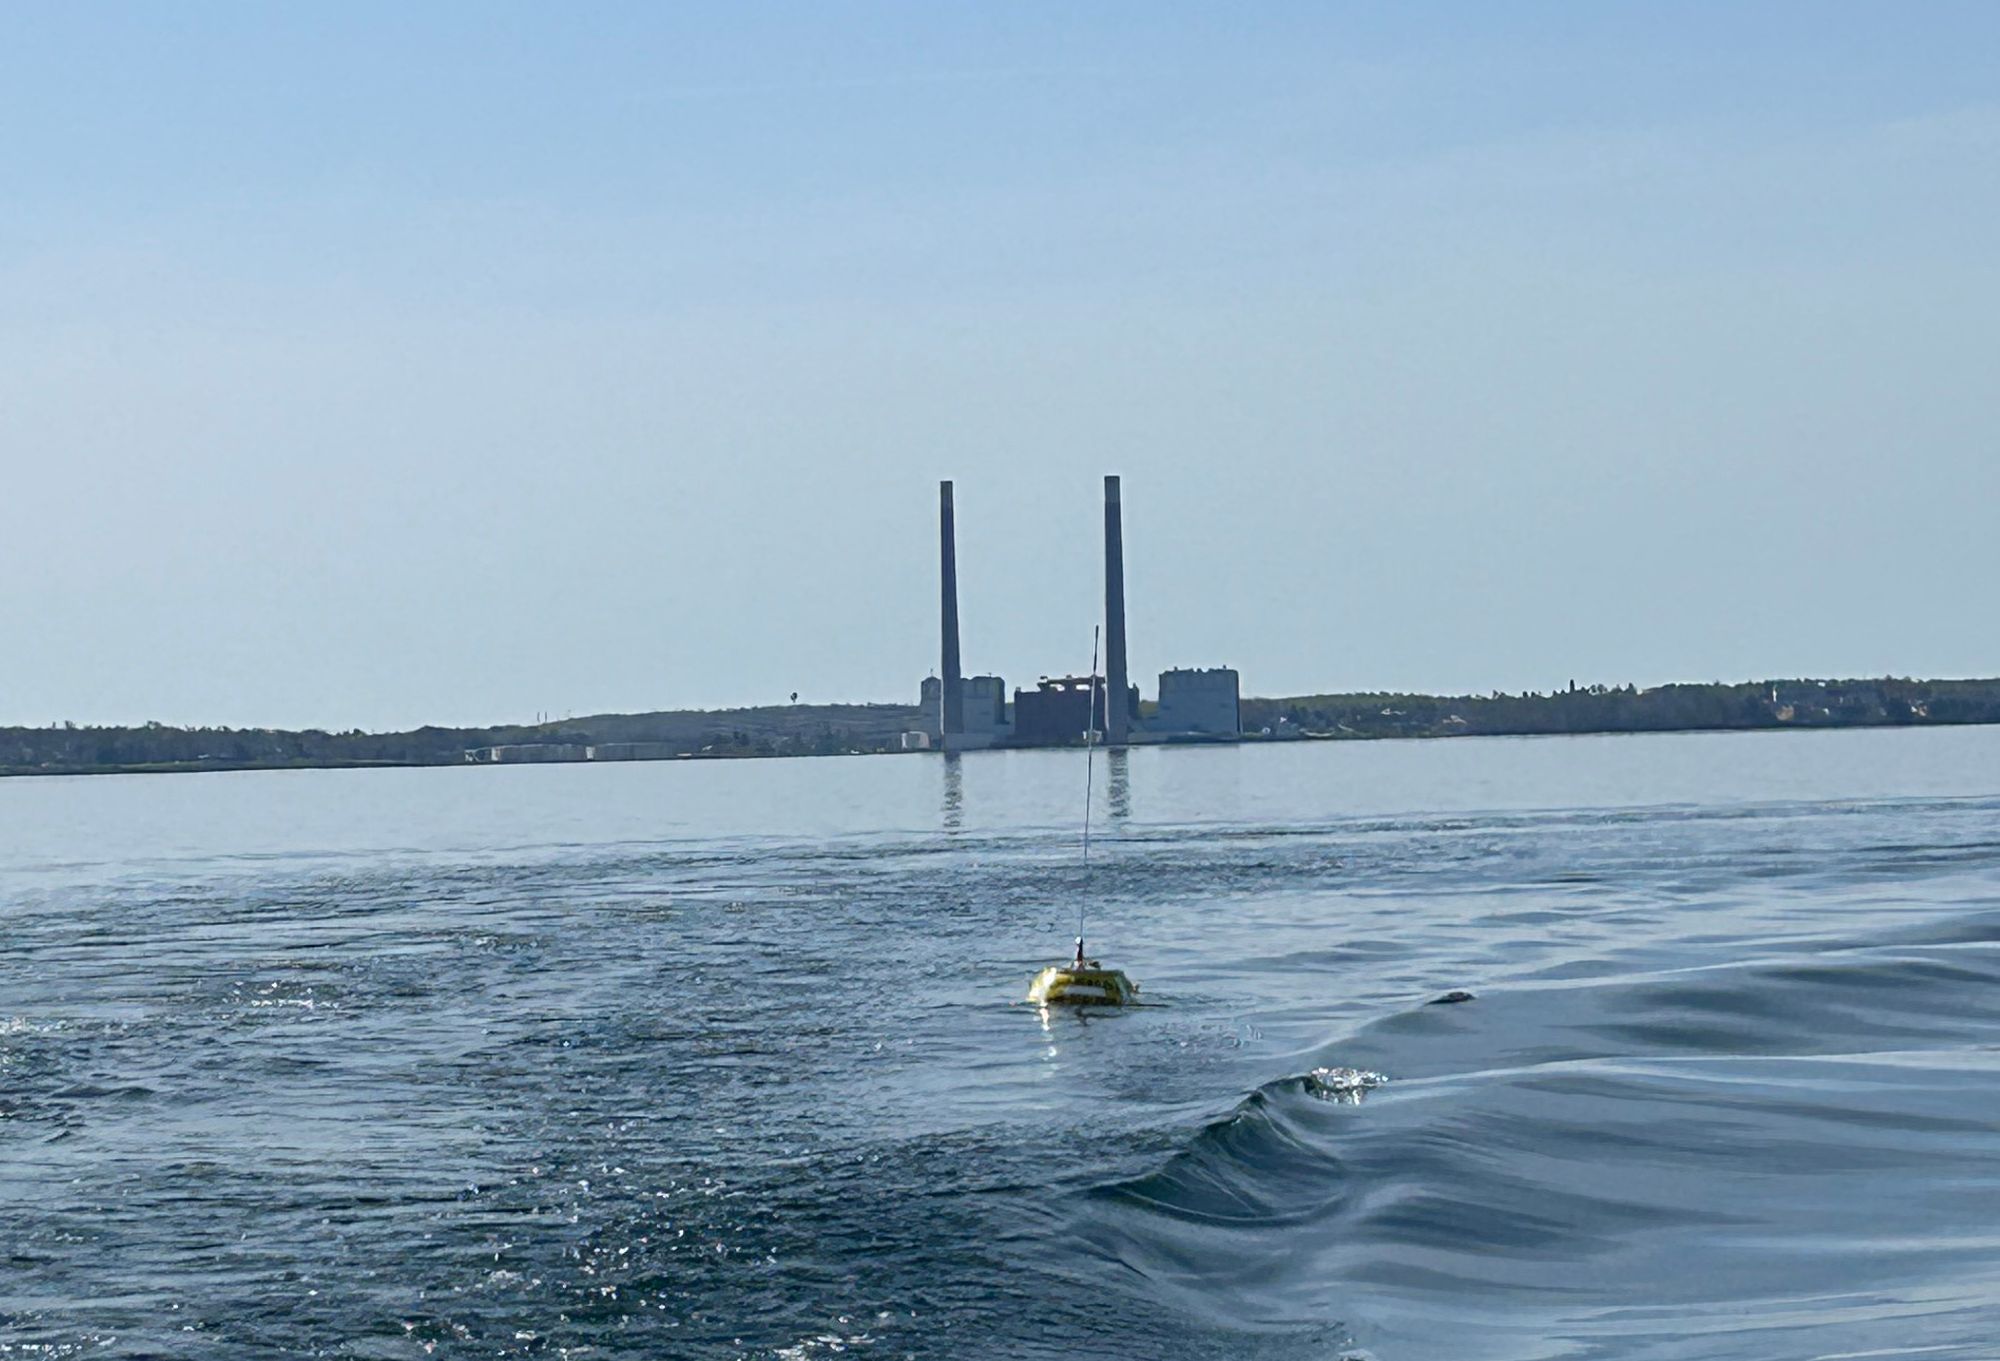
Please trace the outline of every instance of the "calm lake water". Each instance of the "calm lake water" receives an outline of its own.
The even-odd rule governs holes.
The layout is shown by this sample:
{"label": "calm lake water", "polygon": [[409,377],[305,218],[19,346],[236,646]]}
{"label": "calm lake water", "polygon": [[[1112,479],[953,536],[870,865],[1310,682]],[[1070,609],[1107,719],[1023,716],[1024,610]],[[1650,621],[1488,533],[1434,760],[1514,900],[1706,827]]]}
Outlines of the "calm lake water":
{"label": "calm lake water", "polygon": [[[2000,1346],[2000,729],[1291,745],[1099,755],[1092,863],[1078,863],[1082,753],[0,780],[0,1356],[1070,1357],[1100,1348],[1135,1358],[1991,1358]],[[1033,970],[1065,952],[1083,900],[1094,953],[1129,970],[1152,1005],[1113,1015],[1042,1014],[1019,1001]]]}

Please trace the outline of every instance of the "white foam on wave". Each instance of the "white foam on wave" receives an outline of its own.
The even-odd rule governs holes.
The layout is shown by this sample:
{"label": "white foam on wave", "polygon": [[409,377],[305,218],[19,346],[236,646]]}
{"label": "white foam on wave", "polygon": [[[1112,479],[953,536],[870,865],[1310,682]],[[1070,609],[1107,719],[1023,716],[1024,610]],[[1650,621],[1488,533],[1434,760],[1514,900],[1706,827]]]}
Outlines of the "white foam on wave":
{"label": "white foam on wave", "polygon": [[1305,1090],[1315,1097],[1344,1104],[1359,1104],[1368,1092],[1387,1083],[1390,1078],[1379,1072],[1341,1067],[1320,1067],[1305,1075],[1304,1082]]}

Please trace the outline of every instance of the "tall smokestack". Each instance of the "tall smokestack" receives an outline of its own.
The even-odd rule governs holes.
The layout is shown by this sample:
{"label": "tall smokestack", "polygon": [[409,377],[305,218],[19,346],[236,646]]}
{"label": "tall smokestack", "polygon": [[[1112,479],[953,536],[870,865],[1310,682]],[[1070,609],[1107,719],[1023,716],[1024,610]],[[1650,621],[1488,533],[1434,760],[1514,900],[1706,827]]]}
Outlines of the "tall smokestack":
{"label": "tall smokestack", "polygon": [[1118,476],[1108,475],[1104,478],[1105,570],[1105,611],[1107,654],[1107,745],[1125,745],[1128,738],[1128,689],[1124,597],[1120,484]]}
{"label": "tall smokestack", "polygon": [[945,480],[940,483],[941,581],[941,722],[942,746],[948,750],[953,746],[952,736],[963,732],[961,668],[955,551],[955,524],[952,481]]}

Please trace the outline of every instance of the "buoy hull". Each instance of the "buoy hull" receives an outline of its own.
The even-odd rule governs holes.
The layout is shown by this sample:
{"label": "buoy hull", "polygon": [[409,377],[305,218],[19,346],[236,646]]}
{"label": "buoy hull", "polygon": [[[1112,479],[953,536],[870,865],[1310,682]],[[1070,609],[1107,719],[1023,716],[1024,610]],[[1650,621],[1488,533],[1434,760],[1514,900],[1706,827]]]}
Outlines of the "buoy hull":
{"label": "buoy hull", "polygon": [[1093,967],[1049,966],[1036,975],[1027,994],[1027,1001],[1043,1005],[1120,1006],[1132,1001],[1138,989],[1121,970]]}

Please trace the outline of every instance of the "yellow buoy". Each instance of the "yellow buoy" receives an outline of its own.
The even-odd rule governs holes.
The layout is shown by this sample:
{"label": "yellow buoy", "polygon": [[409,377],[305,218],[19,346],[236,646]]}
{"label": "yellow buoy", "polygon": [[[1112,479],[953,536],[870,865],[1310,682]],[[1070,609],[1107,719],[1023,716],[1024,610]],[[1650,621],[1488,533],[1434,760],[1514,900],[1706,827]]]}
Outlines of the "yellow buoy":
{"label": "yellow buoy", "polygon": [[1027,1000],[1038,1005],[1066,1004],[1070,1005],[1119,1006],[1131,1002],[1139,990],[1122,970],[1103,968],[1096,960],[1086,961],[1080,959],[1068,964],[1047,967],[1035,976],[1028,991]]}

